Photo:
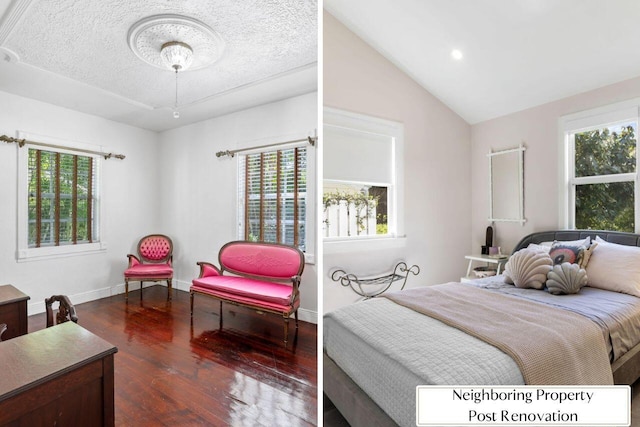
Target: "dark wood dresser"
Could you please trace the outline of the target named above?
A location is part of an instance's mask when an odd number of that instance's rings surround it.
[[[5,323],[7,326],[7,330],[2,336],[2,340],[7,340],[18,336],[27,334],[28,330],[27,311],[27,301],[31,298],[11,285],[0,285],[0,323]]]
[[[116,347],[73,322],[68,322],[0,343],[0,426],[114,426],[114,355],[117,351]]]

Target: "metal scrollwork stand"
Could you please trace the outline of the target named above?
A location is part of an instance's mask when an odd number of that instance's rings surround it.
[[[340,269],[334,271],[331,275],[331,279],[336,282],[340,282],[343,287],[350,287],[356,293],[365,299],[369,299],[377,296],[387,291],[394,282],[399,281],[403,281],[400,290],[404,289],[410,272],[414,275],[419,275],[420,269],[416,264],[410,267],[404,262],[400,262],[395,265],[392,273],[376,277],[364,279],[360,279],[354,274],[346,272]],[[371,287],[376,286],[375,290],[366,290]]]

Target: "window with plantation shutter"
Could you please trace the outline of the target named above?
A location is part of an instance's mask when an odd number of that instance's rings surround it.
[[[239,156],[238,198],[239,226],[239,234],[241,239],[256,241],[279,243],[295,246],[305,252],[307,244],[306,232],[307,210],[307,146],[293,147],[248,154]]]
[[[17,145],[18,166],[17,171],[17,242],[16,261],[23,262],[92,253],[102,252],[107,249],[102,234],[102,201],[100,191],[103,159],[114,157],[121,159],[125,156],[104,153],[99,146],[19,131],[16,138],[23,142]]]
[[[96,177],[97,161],[95,157],[28,148],[28,248],[35,248],[98,242],[98,232],[95,214],[98,201],[97,181]]]

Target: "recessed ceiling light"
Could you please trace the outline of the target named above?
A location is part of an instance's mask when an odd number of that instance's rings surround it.
[[[453,49],[451,52],[451,56],[456,60],[461,60],[463,57],[463,55],[461,51],[457,49]]]

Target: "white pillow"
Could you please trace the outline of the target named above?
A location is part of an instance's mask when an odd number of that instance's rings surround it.
[[[593,251],[586,269],[588,278],[588,286],[632,295],[640,297],[640,247],[621,245],[607,242],[599,237],[596,237],[597,246]]]
[[[591,242],[591,238],[592,237],[588,236],[586,238],[578,240],[568,241],[560,240],[556,240],[552,243],[555,244],[561,244],[573,246],[582,246],[589,247],[589,246]]]
[[[531,243],[527,246],[527,249],[532,250],[544,252],[548,254],[550,252],[551,248],[551,244],[547,246],[548,245]]]

